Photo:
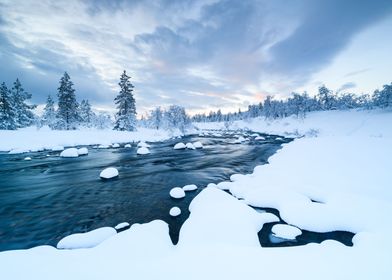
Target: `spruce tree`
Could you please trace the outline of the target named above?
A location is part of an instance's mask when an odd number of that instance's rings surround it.
[[[121,130],[132,131],[136,130],[136,111],[135,100],[132,93],[134,87],[129,80],[130,78],[126,73],[125,69],[121,76],[119,84],[120,88],[120,92],[115,99],[115,103],[117,106],[118,112],[116,113],[116,117],[114,129],[117,130]]]
[[[91,108],[91,106],[88,100],[82,100],[80,104],[80,114],[81,122],[87,127],[91,127],[94,119],[95,115]]]
[[[76,129],[80,119],[78,111],[78,104],[76,100],[75,91],[73,88],[73,84],[67,72],[65,72],[63,76],[60,80],[60,85],[58,89],[58,107],[57,116],[58,120],[57,127],[60,129],[70,130],[71,129]]]
[[[15,110],[14,111],[13,104],[11,94],[5,83],[3,82],[0,87],[0,129],[13,130],[17,129]]]
[[[57,119],[56,118],[56,112],[54,106],[54,102],[51,96],[49,94],[47,99],[42,118],[42,125],[46,125],[53,129],[55,128]]]
[[[30,126],[33,122],[35,117],[33,112],[31,110],[35,108],[35,105],[31,105],[25,104],[26,100],[30,99],[32,95],[26,92],[23,88],[18,78],[14,83],[11,91],[13,107],[15,111],[16,119],[16,124],[18,128]]]

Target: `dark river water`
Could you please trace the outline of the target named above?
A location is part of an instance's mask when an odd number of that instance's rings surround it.
[[[281,148],[281,144],[292,140],[270,135],[263,135],[267,140],[253,140],[239,144],[231,143],[237,138],[232,135],[222,136],[190,136],[157,143],[151,143],[150,155],[136,156],[136,144],[132,148],[98,149],[89,148],[89,155],[76,158],[59,158],[59,152],[44,152],[14,155],[0,154],[0,251],[14,249],[30,248],[34,246],[47,244],[55,246],[60,239],[72,233],[89,231],[104,226],[114,226],[121,222],[142,223],[157,219],[161,219],[168,222],[173,243],[177,242],[179,229],[189,215],[188,206],[191,200],[209,183],[216,183],[227,179],[234,173],[250,173],[256,165],[267,163],[268,158]],[[200,188],[196,191],[187,193],[184,199],[172,199],[169,195],[170,188],[181,187],[187,184],[195,184]],[[196,150],[174,150],[172,146],[179,141],[186,143],[201,140],[205,148]],[[99,178],[99,174],[104,168],[114,166],[120,171],[117,179],[104,181]],[[181,208],[183,214],[174,218],[169,215],[169,209],[175,205]],[[32,157],[31,161],[22,160],[27,156]]]

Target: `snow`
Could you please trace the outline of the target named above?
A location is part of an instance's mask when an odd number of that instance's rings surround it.
[[[7,154],[18,154],[27,153],[31,151],[28,149],[13,149]]]
[[[260,136],[258,136],[254,138],[256,139],[254,140],[265,140],[265,137]]]
[[[127,222],[124,222],[120,223],[114,227],[116,230],[120,230],[130,226],[131,225]]]
[[[79,148],[78,151],[78,155],[88,155],[88,148],[86,147],[81,147],[83,148]]]
[[[63,151],[64,150],[64,146],[55,146],[50,149],[53,151]]]
[[[169,212],[170,216],[175,217],[180,215],[181,213],[181,209],[178,207],[172,207]]]
[[[185,197],[185,192],[182,188],[178,187],[177,187],[170,189],[170,196],[173,198],[177,199]]]
[[[186,146],[187,149],[192,149],[192,150],[196,149],[192,143],[187,143]]]
[[[0,151],[5,151],[7,152],[12,150],[28,152],[28,151],[38,149],[51,149],[57,147],[68,147],[77,146],[100,145],[109,147],[110,143],[125,143],[143,141],[147,141],[151,142],[162,141],[168,139],[172,136],[172,132],[161,129],[159,130],[139,127],[136,131],[120,131],[109,129],[102,130],[88,128],[90,129],[71,130],[67,131],[63,130],[52,130],[46,127],[39,129],[35,127],[31,127],[15,130],[0,130]],[[57,151],[63,150],[62,148]]]
[[[190,185],[186,185],[181,188],[185,191],[193,191],[197,189],[197,186],[194,184],[188,184]]]
[[[113,149],[114,148],[118,148],[121,146],[117,143],[115,143],[111,145]]]
[[[67,149],[66,149],[60,153],[60,157],[64,157],[69,158],[77,157],[79,156],[78,151],[78,149],[76,148],[69,148]]]
[[[143,141],[142,141],[138,143],[137,147],[141,147],[150,148],[150,145]]]
[[[120,174],[119,173],[117,169],[113,167],[108,167],[110,168],[106,168],[100,173],[100,177],[104,179],[108,179],[116,177]]]
[[[118,233],[114,228],[108,227],[103,227],[84,233],[78,233],[67,236],[60,240],[57,245],[57,249],[71,249],[90,248],[94,247],[101,243],[105,240]]]
[[[234,142],[235,144],[239,144],[245,142],[246,140],[243,136],[239,136]]]
[[[29,161],[33,159],[30,157],[25,157],[24,160]]]
[[[203,148],[203,144],[199,141],[197,141],[193,143],[193,145],[196,149],[200,149]]]
[[[175,143],[174,149],[176,150],[181,149],[185,149],[186,147],[186,145],[184,143],[180,142],[176,144]]]
[[[137,149],[137,154],[141,155],[145,155],[150,153],[150,150],[146,147],[141,147]]]
[[[107,149],[111,147],[111,145],[100,145],[99,144],[98,149]]]
[[[133,146],[131,144],[127,144],[123,147],[126,148],[131,148]]]
[[[290,225],[282,224],[277,224],[273,226],[271,230],[274,235],[275,236],[280,238],[289,240],[293,240],[298,236],[302,234],[302,231],[298,228]]]
[[[61,250],[48,246],[42,246],[30,249],[0,252],[0,267],[2,279],[108,279],[123,278],[131,272],[134,279],[183,279],[185,274],[188,279],[254,279],[258,277],[277,279],[364,279],[391,279],[392,223],[390,216],[392,212],[392,173],[389,169],[392,165],[392,113],[376,111],[333,111],[312,113],[305,119],[287,118],[274,121],[259,119],[234,122],[232,127],[243,128],[258,132],[286,136],[306,136],[282,145],[282,150],[269,158],[269,164],[257,166],[251,174],[233,174],[228,181],[217,185],[212,182],[196,196],[189,206],[190,215],[180,230],[179,241],[175,247],[169,238],[169,227],[165,222],[157,220],[146,224],[134,224],[127,230],[112,236],[92,249]],[[277,217],[268,213],[259,213],[249,206],[276,208],[285,222],[299,229],[323,232],[334,230],[348,230],[355,233],[352,248],[332,240],[295,247],[262,248],[256,235],[264,223],[278,221]],[[224,128],[224,124],[209,123],[196,125],[204,129]],[[229,190],[234,196],[220,190],[217,186]]]

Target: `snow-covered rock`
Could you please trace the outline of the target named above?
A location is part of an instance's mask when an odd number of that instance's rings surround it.
[[[185,192],[182,188],[178,187],[177,187],[170,189],[170,196],[173,198],[177,199],[185,197]]]
[[[131,225],[127,222],[124,222],[120,223],[114,227],[116,230],[120,230],[130,226]]]
[[[31,157],[25,157],[24,160],[28,161],[32,160]]]
[[[71,157],[69,158],[77,157],[79,156],[78,151],[78,149],[76,148],[69,148],[67,149],[66,149],[60,153],[60,157],[67,157],[65,158]]]
[[[186,145],[184,143],[180,142],[180,143],[175,144],[174,148],[175,150],[184,149],[186,148]]]
[[[141,147],[137,149],[137,154],[141,155],[145,155],[150,153],[150,150],[146,147]]]
[[[142,141],[138,143],[137,146],[137,147],[141,147],[150,148],[150,145],[143,141]]]
[[[193,143],[193,145],[196,149],[200,149],[203,148],[203,144],[199,141],[197,141]]]
[[[118,148],[121,146],[117,143],[113,143],[115,144],[112,144],[112,148]]]
[[[194,149],[192,150],[196,149],[192,143],[187,143],[186,146],[187,149]]]
[[[265,137],[261,136],[257,136],[256,138],[255,136],[255,140],[265,140]]]
[[[14,149],[10,151],[9,150],[8,154],[18,154],[27,153],[31,151],[27,149],[26,149]]]
[[[64,146],[55,146],[50,149],[53,151],[63,151],[64,150]]]
[[[290,225],[284,224],[277,224],[273,226],[271,230],[274,235],[274,236],[285,239],[289,240],[293,240],[298,236],[302,234],[302,231],[298,228]]]
[[[283,138],[282,137],[279,137],[275,138],[275,140],[283,140]]]
[[[81,147],[83,148],[79,148],[78,151],[78,155],[88,155],[88,148],[86,147]]]
[[[127,144],[123,147],[126,148],[131,148],[133,146],[131,144]]]
[[[100,145],[99,144],[98,149],[106,149],[110,148],[110,145],[102,145],[104,144]]]
[[[181,213],[181,209],[178,207],[172,207],[169,212],[170,216],[175,217],[180,215]]]
[[[106,168],[100,173],[100,177],[104,179],[108,179],[116,177],[120,174],[119,173],[117,169],[113,167],[108,167],[110,168]]]
[[[181,188],[185,191],[193,191],[197,189],[198,187],[194,184],[188,184],[190,185],[186,185]]]
[[[235,144],[239,144],[245,142],[246,140],[243,136],[239,136],[234,142]]]
[[[67,236],[60,240],[57,245],[57,249],[71,249],[90,248],[94,247],[101,243],[105,240],[118,233],[114,228],[110,227],[103,227],[84,233],[78,233]]]

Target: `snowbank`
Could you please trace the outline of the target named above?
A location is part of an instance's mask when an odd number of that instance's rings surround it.
[[[90,248],[94,247],[103,242],[103,241],[116,234],[118,232],[114,228],[108,227],[103,227],[84,233],[78,233],[67,236],[60,240],[57,245],[57,249],[71,249]]]
[[[33,127],[13,131],[9,130],[0,130],[0,151],[12,151],[10,150],[29,152],[30,150],[41,149],[53,149],[60,151],[67,147],[93,145],[101,145],[104,147],[108,147],[113,143],[128,143],[132,141],[151,141],[149,142],[162,141],[168,139],[172,136],[169,131],[143,128],[138,128],[138,130],[131,132],[110,130],[86,129],[67,131],[61,131],[51,130],[46,127],[39,129]],[[62,149],[57,149],[57,147],[62,146]]]

